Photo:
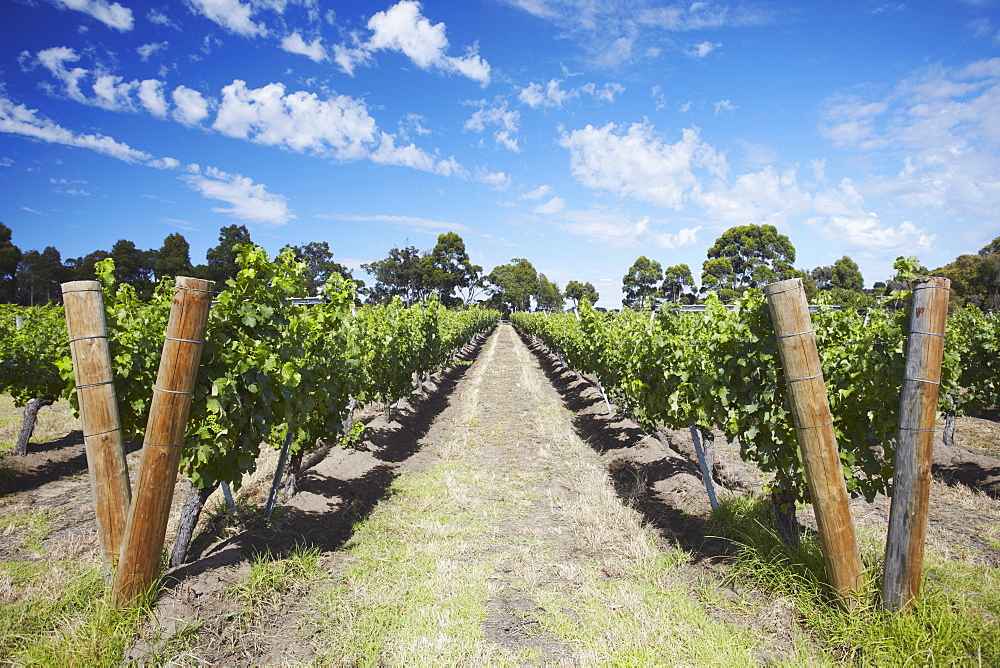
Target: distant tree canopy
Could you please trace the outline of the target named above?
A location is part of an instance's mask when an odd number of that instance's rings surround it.
[[[679,303],[684,302],[693,303],[695,298],[693,293],[695,285],[692,273],[687,263],[668,267],[664,272],[664,278],[659,292],[665,300],[672,303]]]
[[[309,296],[316,296],[331,275],[337,274],[349,280],[354,280],[351,272],[347,267],[333,260],[334,256],[330,250],[328,241],[321,242],[311,242],[302,246],[288,246],[284,247],[292,250],[297,261],[304,262],[306,266],[305,275],[306,289]]]
[[[589,301],[591,305],[595,304],[599,299],[599,294],[591,282],[583,283],[574,280],[567,283],[565,290],[565,297],[573,300],[575,308],[579,308],[580,304],[583,300]]]
[[[645,256],[639,256],[622,279],[624,298],[622,302],[624,307],[636,309],[655,306],[660,297],[660,288],[664,278],[662,267],[659,262],[650,259]]]
[[[22,251],[12,243],[12,230],[4,224],[0,222],[0,303],[8,303],[16,301],[17,295],[17,277],[18,267],[22,258]]]
[[[435,248],[422,260],[425,266],[426,278],[431,289],[437,292],[440,300],[444,304],[450,306],[462,303],[467,305],[483,287],[482,274],[483,268],[472,263],[461,235],[452,232],[439,235]]]
[[[708,258],[703,265],[702,278],[702,291],[715,290],[724,301],[742,294],[748,288],[758,288],[772,282],[794,277],[797,273],[793,266],[796,256],[794,247],[788,237],[778,233],[776,227],[769,225],[746,225],[730,228],[721,235],[707,253]]]
[[[361,265],[362,269],[375,278],[375,285],[369,289],[369,300],[376,302],[387,302],[398,296],[408,305],[421,301],[429,294],[430,290],[427,278],[427,267],[422,261],[420,251],[415,247],[409,246],[404,248],[391,248],[387,258]]]
[[[113,245],[109,256],[115,263],[114,275],[116,280],[121,283],[127,283],[133,286],[141,299],[148,299],[152,294],[154,285],[154,268],[156,252],[139,250],[133,242],[121,238]]]
[[[545,311],[556,312],[562,312],[565,299],[557,283],[549,281],[545,274],[539,274],[538,279],[539,285],[537,299],[537,309]]]
[[[243,225],[234,224],[220,229],[219,241],[218,245],[209,249],[206,254],[205,277],[216,282],[217,289],[224,289],[226,280],[235,277],[239,269],[236,263],[238,246],[245,245],[252,243],[248,229]]]
[[[492,297],[486,302],[488,306],[507,312],[518,311],[526,311],[530,309],[532,298],[538,296],[540,284],[537,272],[533,266],[528,260],[521,258],[513,258],[510,264],[500,265],[494,268],[487,277]]]
[[[812,270],[811,275],[817,289],[822,290],[840,289],[861,292],[864,288],[864,279],[856,262],[845,255],[831,266],[818,267]]]
[[[477,292],[482,289],[482,267],[472,264],[461,236],[452,232],[440,234],[433,250],[422,252],[413,246],[391,249],[387,258],[362,265],[363,269],[375,278],[375,285],[368,290],[369,299],[378,302],[388,301],[397,295],[409,305],[425,299],[432,293],[436,293],[442,304],[452,306],[471,302]]]
[[[190,258],[190,245],[181,233],[173,233],[166,237],[161,248],[154,252],[153,272],[157,281],[165,277],[192,276],[193,268]]]
[[[958,305],[967,304],[974,305],[986,310],[1000,311],[1000,236],[979,250],[977,254],[962,255],[943,267],[930,272],[951,279],[952,298]]]
[[[61,302],[61,291],[60,284],[71,278],[70,271],[62,262],[60,252],[54,247],[48,246],[41,252],[32,249],[22,254],[17,271],[17,302],[23,305],[33,305],[51,302]]]

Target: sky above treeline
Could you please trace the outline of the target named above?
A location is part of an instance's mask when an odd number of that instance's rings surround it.
[[[859,264],[867,284],[888,278],[895,257],[914,255],[933,269],[1000,236],[1000,2],[993,0],[934,2],[660,2],[653,0],[493,0],[334,2],[323,0],[190,0],[168,3],[97,0],[4,0],[0,28],[0,214],[22,251],[56,246],[65,260],[129,239],[142,248],[159,248],[167,234],[183,232],[197,264],[226,224],[246,224],[254,240],[275,254],[283,245],[327,241],[337,260],[350,267],[383,258],[392,247],[431,248],[442,231],[462,234],[473,261],[488,270],[522,256],[559,285],[575,280],[594,283],[607,307],[620,306],[621,278],[640,254],[668,265],[687,263],[698,279],[708,249],[725,229],[742,224],[773,224],[795,244],[797,267],[809,270],[848,255]]]

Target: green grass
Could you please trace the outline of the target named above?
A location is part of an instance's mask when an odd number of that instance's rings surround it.
[[[260,554],[255,557],[247,579],[229,589],[227,593],[248,604],[250,611],[254,612],[266,607],[276,607],[284,595],[316,579],[321,572],[319,548],[314,547],[298,547],[285,556],[278,556],[271,553]]]
[[[80,429],[79,421],[74,415],[68,401],[60,400],[51,406],[43,408],[39,411],[34,431],[29,443],[38,443],[47,442],[61,437],[76,429]],[[15,406],[12,398],[8,395],[0,395],[0,450],[12,449],[20,432],[22,424],[22,412],[20,408]]]
[[[447,502],[457,497],[464,498],[461,481],[476,477],[467,465],[449,461],[423,472],[398,479],[389,492],[393,495],[357,526],[355,534],[345,547],[352,564],[337,577],[337,583],[315,597],[327,620],[320,656],[322,662],[350,665],[452,664],[475,662],[481,647],[491,564],[485,560],[470,559],[473,541],[481,540],[489,528],[482,518]]]
[[[836,603],[825,580],[825,568],[817,536],[805,535],[798,549],[792,550],[781,544],[772,525],[769,502],[763,498],[739,497],[726,500],[714,516],[718,531],[740,544],[732,577],[793,601],[801,622],[838,661],[863,666],[928,665],[1000,665],[1000,591],[994,569],[977,564],[944,559],[930,553],[926,555],[921,595],[911,611],[888,616],[881,608],[877,588],[882,556],[871,547],[862,550],[870,584],[850,611]]]
[[[16,665],[112,666],[118,665],[141,619],[148,611],[139,609],[119,611],[111,607],[99,567],[68,562],[49,561],[44,562],[0,562],[0,662]]]
[[[20,549],[35,552],[42,552],[42,540],[54,527],[55,518],[60,512],[49,509],[37,511],[24,508],[16,508],[9,514],[0,516],[0,535],[3,535],[9,546],[16,546]],[[5,506],[0,505],[0,510]]]

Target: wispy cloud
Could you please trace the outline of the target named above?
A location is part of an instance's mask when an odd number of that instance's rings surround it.
[[[242,221],[260,223],[268,227],[276,227],[287,223],[296,217],[289,209],[286,197],[269,192],[265,186],[239,174],[232,174],[210,167],[202,174],[185,175],[181,178],[192,188],[207,198],[218,200],[228,203],[230,207],[213,207],[211,211],[227,214]]]
[[[132,11],[116,2],[109,3],[105,0],[54,0],[54,4],[61,8],[75,10],[91,16],[108,27],[123,32],[132,30],[134,24]]]

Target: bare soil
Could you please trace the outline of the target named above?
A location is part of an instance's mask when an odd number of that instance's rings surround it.
[[[547,399],[565,409],[565,418],[607,472],[623,504],[636,510],[661,535],[664,546],[680,545],[692,555],[684,572],[693,592],[708,578],[719,584],[725,598],[740,595],[723,582],[732,546],[706,528],[710,508],[688,431],[669,431],[657,439],[607,405],[595,384],[568,369],[541,348],[521,339],[508,324],[494,330],[490,360],[480,359],[484,340],[466,349],[458,364],[437,375],[387,417],[382,407],[372,407],[361,417],[367,427],[358,450],[336,448],[302,476],[296,496],[282,500],[275,522],[266,525],[256,519],[229,527],[204,520],[187,563],[166,573],[164,591],[125,660],[144,664],[165,661],[235,665],[289,664],[313,660],[316,611],[303,589],[288,593],[273,609],[248,624],[241,618],[242,606],[226,591],[246,577],[256,554],[282,554],[296,546],[315,546],[321,551],[328,578],[334,580],[345,562],[339,551],[362,519],[384,498],[394,477],[439,462],[442,448],[474,413],[480,426],[473,436],[490,446],[478,464],[501,475],[513,468],[536,475],[549,496],[565,496],[571,484],[544,455],[546,444],[532,429],[533,403],[519,389],[519,376],[542,377]],[[0,534],[0,561],[66,558],[96,563],[98,555],[84,451],[79,430],[51,441],[32,445],[28,457],[0,454],[13,473],[0,481],[0,516],[26,509],[49,512],[51,529],[34,548],[23,528],[12,527]],[[960,418],[953,449],[936,442],[929,536],[931,548],[993,568],[1000,564],[1000,424],[994,419]],[[498,574],[483,633],[498,646],[516,650],[531,649],[546,662],[562,662],[572,655],[569,647],[531,627],[538,610],[529,591]],[[760,593],[761,602],[750,614],[715,604],[713,615],[748,626],[762,638],[762,663],[794,657],[793,640],[802,636],[791,604]],[[571,564],[574,551],[585,550],[562,514],[551,511],[551,504],[533,503],[516,517],[498,524],[495,550],[511,549],[527,531],[546,531]],[[720,495],[759,492],[766,479],[756,467],[739,459],[739,446],[717,434],[714,478]],[[863,536],[875,542],[884,539],[889,500],[881,496],[871,503],[855,499],[852,512]],[[273,456],[258,475],[246,481],[242,497],[246,503],[262,505],[273,466]],[[179,511],[189,484],[179,480],[173,503]],[[129,463],[135,464],[139,443],[130,443]],[[807,526],[812,520],[807,510],[799,516]]]

